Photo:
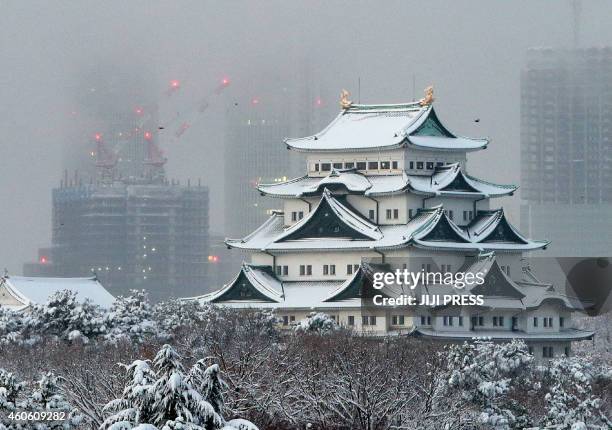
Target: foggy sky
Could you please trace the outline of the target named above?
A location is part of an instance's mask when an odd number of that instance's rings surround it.
[[[116,110],[129,109],[145,92],[159,102],[162,123],[215,87],[224,75],[233,81],[227,93],[222,95],[180,140],[161,141],[169,160],[167,176],[183,180],[201,177],[211,188],[211,230],[222,231],[224,165],[221,159],[224,127],[222,96],[244,101],[256,96],[264,103],[277,81],[291,86],[296,60],[311,63],[315,78],[330,90],[320,97],[335,105],[341,88],[348,88],[356,99],[357,80],[361,79],[361,103],[407,101],[420,96],[425,85],[435,85],[436,109],[442,120],[457,134],[492,137],[490,148],[470,158],[470,171],[480,177],[504,183],[520,183],[519,79],[528,46],[572,46],[573,38],[571,1],[375,1],[216,1],[103,1],[4,1],[0,21],[0,126],[0,159],[2,167],[0,183],[0,267],[19,274],[23,262],[36,259],[37,248],[50,244],[51,189],[58,185],[64,168],[72,168],[88,152],[92,112],[99,112],[116,103]],[[580,42],[582,46],[612,45],[612,30],[604,18],[612,16],[612,1],[590,0],[582,4]],[[171,79],[181,80],[181,96],[170,99],[162,93]],[[518,225],[518,197],[504,203]],[[107,91],[108,97],[94,96],[92,90]]]

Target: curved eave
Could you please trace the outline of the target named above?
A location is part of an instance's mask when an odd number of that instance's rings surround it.
[[[565,308],[569,310],[576,311],[583,311],[589,308],[591,304],[589,303],[584,303],[580,302],[578,298],[570,299],[569,297],[562,295],[555,296],[546,296],[542,297],[535,303],[531,303],[525,308],[528,310],[536,310],[541,307],[543,303],[548,302],[552,302],[559,303]]]
[[[195,298],[198,300],[213,303],[217,299],[221,297],[234,287],[241,274],[245,275],[252,287],[265,297],[275,303],[281,303],[283,298],[281,294],[270,287],[266,286],[264,280],[263,282],[249,265],[243,264],[240,271],[234,277],[231,281],[218,290]],[[243,303],[247,302],[258,303],[270,303],[263,300],[257,299],[249,299],[248,301],[234,300],[228,300],[221,303]]]
[[[462,137],[454,137],[420,136],[407,136],[406,141],[406,146],[413,149],[420,150],[427,150],[445,152],[470,152],[482,150],[487,148],[491,141],[490,139],[473,139]],[[439,141],[440,143],[435,145],[431,144],[425,144],[426,140],[434,141],[435,140]],[[457,142],[462,142],[463,144],[458,145]],[[444,140],[448,143],[441,144]]]
[[[445,242],[423,241],[418,239],[414,239],[414,245],[419,248],[433,250],[467,251],[478,251],[485,252],[489,251],[504,252],[515,252],[530,251],[544,248],[551,242],[545,241],[535,241],[524,244],[496,243],[487,243],[473,242],[463,243]]]
[[[302,152],[307,153],[307,152],[320,153],[354,153],[363,152],[384,151],[398,149],[404,147],[406,144],[403,138],[398,142],[393,144],[377,146],[361,147],[325,148],[310,148],[304,145],[299,146],[292,142],[303,141],[308,142],[315,141],[314,137],[307,137],[309,138],[295,139],[285,139],[284,142],[288,149],[298,152]]]

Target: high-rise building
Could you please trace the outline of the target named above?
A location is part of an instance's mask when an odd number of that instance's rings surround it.
[[[566,49],[539,48],[528,50],[526,66],[521,75],[521,147],[522,193],[521,223],[524,230],[531,234],[554,237],[549,255],[562,256],[611,256],[612,230],[612,219],[600,215],[612,211],[612,48]]]
[[[285,181],[258,185],[257,189],[283,209],[271,214],[263,224],[242,238],[225,240],[229,247],[251,254],[251,263],[244,263],[235,277],[219,290],[200,297],[200,301],[233,307],[274,309],[283,327],[289,328],[315,311],[326,312],[340,325],[371,335],[412,334],[443,341],[460,342],[484,335],[500,342],[518,338],[527,342],[536,357],[546,359],[569,353],[572,340],[592,338],[593,333],[577,329],[571,325],[571,313],[582,308],[578,301],[568,298],[564,290],[538,280],[522,259],[524,253],[545,248],[549,241],[529,239],[511,225],[502,208],[493,206],[496,198],[513,194],[517,186],[494,184],[467,173],[467,153],[487,148],[490,140],[456,136],[440,120],[433,109],[433,88],[419,102],[374,105],[352,104],[345,92],[341,100],[342,111],[323,131],[307,137],[284,141],[291,152],[305,154],[306,175]],[[401,274],[422,275],[402,282]],[[278,152],[286,150],[279,143]]]
[[[36,264],[31,263],[24,265],[24,275],[71,276],[85,276],[95,273],[104,286],[115,295],[124,294],[130,289],[146,289],[153,300],[194,294],[206,285],[206,268],[208,264],[208,188],[198,185],[181,186],[176,183],[138,184],[117,181],[109,184],[81,184],[62,186],[53,190],[53,202],[52,247],[44,249]]]
[[[52,246],[39,250],[38,262],[24,264],[24,275],[76,277],[94,274],[112,294],[125,294],[131,289],[147,289],[152,300],[194,295],[207,285],[206,270],[210,263],[208,250],[209,206],[209,189],[199,183],[192,185],[189,180],[185,186],[166,179],[164,168],[166,160],[157,144],[155,113],[133,112],[137,120],[126,119],[106,122],[104,131],[95,134],[91,155],[95,166],[95,178],[83,180],[77,173],[71,178],[66,172],[59,188],[52,190]]]

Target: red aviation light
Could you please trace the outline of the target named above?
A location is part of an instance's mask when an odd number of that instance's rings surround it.
[[[147,130],[144,134],[144,139],[147,140],[151,140],[152,138],[152,133],[148,131]]]
[[[316,106],[322,106],[323,103],[321,98],[317,98],[315,102]]]
[[[103,136],[99,133],[96,133],[94,136],[96,141],[101,141],[102,137]]]
[[[144,111],[143,110],[141,107],[136,107],[134,110],[135,114],[140,115],[142,115]]]
[[[259,103],[259,99],[257,98],[253,98],[251,102],[254,105],[258,105]]]
[[[180,81],[176,80],[172,80],[171,79],[170,84],[171,89],[178,89],[180,86]]]
[[[49,261],[48,260],[46,256],[41,256],[40,258],[40,262],[41,264],[45,264]]]
[[[222,86],[228,86],[230,83],[230,79],[226,77],[224,77],[221,82]]]
[[[215,255],[209,255],[208,257],[208,261],[210,262],[217,263],[219,260],[220,259],[219,256]]]

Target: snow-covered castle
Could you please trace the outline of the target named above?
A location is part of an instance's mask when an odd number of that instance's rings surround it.
[[[517,186],[495,184],[470,175],[467,170],[467,153],[484,149],[490,143],[488,139],[461,137],[448,130],[437,116],[433,106],[433,90],[430,86],[419,102],[376,105],[353,104],[344,90],[341,99],[342,111],[324,130],[312,136],[284,141],[289,150],[306,153],[307,175],[284,182],[258,185],[261,195],[278,199],[283,205],[283,211],[274,212],[264,224],[242,239],[226,239],[227,246],[251,253],[251,263],[244,263],[236,277],[218,291],[199,297],[201,301],[241,308],[250,307],[275,309],[284,326],[290,326],[315,310],[329,314],[340,324],[359,331],[382,335],[408,333],[447,340],[468,339],[477,336],[489,336],[495,339],[521,338],[527,341],[536,356],[545,357],[569,353],[571,340],[590,338],[593,334],[572,328],[571,313],[582,308],[579,302],[537,279],[521,260],[523,252],[545,248],[549,242],[526,238],[512,226],[503,211],[494,204],[496,198],[513,194]],[[364,304],[365,290],[370,287],[373,264],[419,271],[448,273],[481,271],[487,275],[483,284],[460,290],[440,285],[421,285],[410,294],[444,293],[485,295],[485,305],[456,307],[368,306]]]

